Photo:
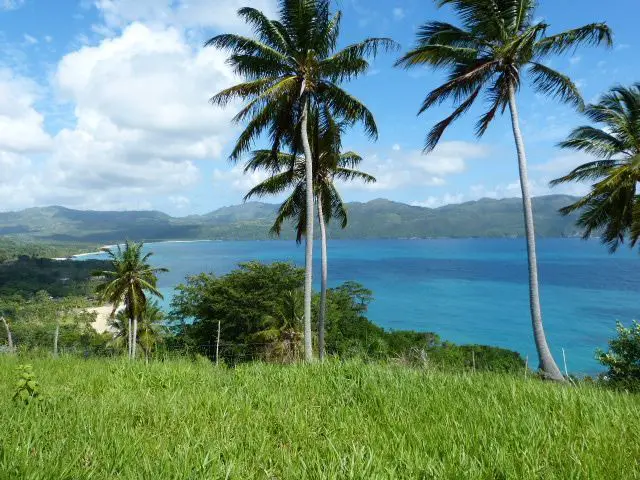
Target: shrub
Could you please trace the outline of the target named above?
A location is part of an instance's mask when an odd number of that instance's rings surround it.
[[[618,388],[622,388],[631,391],[640,392],[640,324],[635,320],[630,328],[626,328],[619,321],[616,328],[618,336],[609,342],[609,351],[605,352],[601,350],[597,350],[596,357],[601,364],[608,368],[605,378],[608,384]]]

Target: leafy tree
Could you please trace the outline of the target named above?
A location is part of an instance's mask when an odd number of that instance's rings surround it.
[[[176,294],[172,300],[170,319],[179,323],[174,328],[187,344],[197,346],[212,345],[217,336],[219,321],[221,330],[221,340],[231,347],[222,352],[227,356],[227,360],[233,361],[235,357],[252,357],[254,353],[260,350],[267,336],[274,336],[268,331],[274,328],[283,332],[295,325],[295,316],[292,312],[291,296],[302,289],[304,284],[304,271],[291,264],[279,262],[267,265],[257,262],[240,263],[239,268],[223,276],[218,277],[212,274],[202,274],[188,278],[187,283],[176,287]]]
[[[484,91],[490,108],[479,120],[476,127],[477,137],[483,135],[497,114],[509,108],[518,157],[527,243],[529,266],[530,308],[536,346],[542,373],[553,380],[564,380],[549,349],[544,331],[539,298],[536,250],[533,215],[524,144],[519,124],[516,95],[522,83],[522,75],[527,73],[535,90],[579,108],[583,108],[583,101],[574,83],[566,76],[550,68],[544,63],[550,54],[561,54],[582,44],[597,45],[603,43],[611,46],[612,40],[611,32],[605,23],[592,24],[553,35],[547,36],[548,24],[537,20],[536,0],[436,0],[437,6],[451,5],[461,21],[462,27],[435,21],[426,23],[419,29],[417,46],[402,57],[397,64],[407,68],[426,65],[449,72],[448,80],[428,94],[420,109],[419,114],[450,99],[454,100],[455,108],[452,114],[434,126],[427,136],[425,151],[429,152],[435,148],[444,132],[454,121],[467,112]]]
[[[119,306],[124,304],[128,319],[128,336],[129,358],[134,359],[136,355],[138,321],[147,306],[147,295],[152,295],[162,300],[163,296],[157,288],[157,274],[169,271],[164,268],[154,268],[147,262],[153,253],[143,254],[143,243],[131,242],[127,241],[123,250],[119,244],[116,250],[105,249],[110,258],[112,270],[104,270],[93,273],[96,276],[104,278],[103,282],[98,286],[96,290],[103,300],[113,304],[113,309],[111,315],[114,316]]]
[[[305,157],[306,199],[307,218],[314,218],[313,177],[313,162],[308,131],[309,112],[314,109],[327,108],[335,118],[340,118],[351,124],[361,121],[370,137],[377,137],[377,128],[372,114],[361,102],[341,88],[340,84],[365,73],[369,66],[366,57],[375,55],[379,48],[389,49],[395,45],[391,40],[383,38],[370,38],[340,50],[336,50],[340,30],[341,12],[331,14],[329,0],[279,0],[279,19],[270,21],[262,12],[253,8],[241,8],[237,14],[253,28],[255,38],[250,38],[235,34],[223,34],[212,38],[204,44],[231,51],[228,62],[236,73],[246,81],[218,93],[211,100],[214,105],[224,106],[236,99],[248,102],[235,118],[237,122],[248,121],[229,158],[236,161],[251,148],[254,141],[264,134],[268,135],[274,162],[283,144],[301,145]],[[305,310],[304,318],[305,357],[309,362],[312,358],[311,321],[313,227],[313,222],[306,222]],[[297,133],[301,142],[290,141]]]
[[[327,245],[327,226],[332,218],[337,218],[342,228],[346,228],[348,221],[347,209],[335,185],[335,180],[350,181],[357,179],[368,183],[377,181],[374,177],[358,170],[358,166],[363,160],[356,152],[341,153],[342,136],[345,126],[344,122],[336,122],[327,111],[322,117],[316,111],[311,116],[310,131],[311,149],[313,161],[313,178],[314,193],[321,235],[321,258],[322,268],[320,302],[318,325],[318,347],[320,359],[324,359],[325,349],[325,325],[328,272]],[[245,201],[253,197],[262,197],[266,195],[277,195],[285,191],[292,191],[280,207],[271,232],[279,236],[285,220],[294,220],[296,228],[296,239],[299,244],[306,231],[307,216],[306,201],[306,164],[303,156],[279,152],[274,163],[271,150],[257,150],[246,164],[245,171],[255,171],[264,167],[272,173],[270,177],[250,190],[245,197]]]
[[[630,328],[626,328],[620,323],[617,324],[617,329],[618,337],[609,342],[609,351],[605,352],[601,350],[597,351],[596,357],[608,370],[606,377],[613,385],[635,391],[640,391],[640,322],[634,321]]]
[[[613,253],[628,236],[633,247],[640,237],[640,198],[636,192],[637,184],[640,180],[640,82],[630,87],[616,86],[596,104],[589,105],[585,110],[585,116],[600,127],[586,125],[576,128],[565,141],[560,143],[560,147],[586,153],[595,156],[597,160],[581,165],[568,174],[551,182],[553,186],[569,182],[595,181],[586,197],[560,210],[565,215],[578,211],[580,215],[577,224],[584,229],[584,237],[588,238],[594,232],[601,232],[601,240]]]

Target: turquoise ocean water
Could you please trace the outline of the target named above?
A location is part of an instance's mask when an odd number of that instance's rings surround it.
[[[329,278],[331,287],[350,279],[357,281],[374,291],[375,300],[370,307],[368,318],[385,328],[434,331],[444,339],[456,342],[495,345],[516,350],[529,358],[533,366],[537,365],[529,315],[526,258],[526,247],[523,239],[440,239],[436,240],[371,240],[329,241]],[[559,364],[563,364],[562,351],[564,347],[569,372],[594,373],[600,369],[593,356],[596,347],[606,347],[608,339],[614,335],[616,319],[628,324],[639,317],[640,283],[638,254],[625,248],[612,256],[596,241],[584,241],[577,239],[541,239],[538,243],[543,314],[549,342]],[[154,252],[153,263],[171,269],[159,279],[166,298],[164,304],[167,308],[175,285],[182,283],[187,275],[203,272],[226,273],[242,261],[257,260],[268,262],[286,260],[302,265],[304,260],[304,248],[292,242],[276,241],[240,241],[232,242],[157,243],[147,245]]]

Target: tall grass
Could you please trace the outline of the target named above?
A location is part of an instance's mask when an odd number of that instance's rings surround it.
[[[389,479],[410,478],[617,479],[640,478],[640,397],[584,387],[576,388],[493,374],[458,375],[416,370],[398,366],[332,362],[322,365],[283,366],[255,364],[228,369],[186,360],[146,365],[115,360],[35,359],[31,362],[47,400],[26,406],[11,401],[17,364],[24,361],[0,356],[0,479],[277,479],[328,478]]]

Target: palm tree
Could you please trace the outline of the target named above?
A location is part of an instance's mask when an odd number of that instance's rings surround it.
[[[163,333],[165,328],[163,324],[164,318],[164,313],[160,308],[158,304],[154,301],[146,305],[139,318],[136,335],[138,344],[144,353],[145,359],[148,362],[150,356],[157,344],[162,342]],[[126,310],[120,310],[108,324],[114,332],[114,334],[111,344],[120,348],[128,336],[129,328],[127,323],[128,317]]]
[[[144,311],[147,304],[147,293],[161,299],[164,298],[157,288],[157,274],[169,271],[164,268],[154,268],[147,262],[153,253],[143,254],[143,243],[130,242],[126,241],[124,250],[118,245],[117,250],[103,249],[110,257],[113,271],[96,271],[93,275],[105,278],[104,283],[100,284],[96,290],[101,297],[113,305],[112,318],[119,307],[124,302],[128,320],[128,342],[129,358],[133,359],[136,355],[136,349],[138,325],[138,320]]]
[[[264,134],[268,135],[274,160],[284,143],[301,145],[306,163],[306,216],[313,219],[314,211],[312,158],[308,132],[309,111],[320,106],[328,107],[334,117],[343,119],[350,124],[361,122],[370,137],[377,138],[377,128],[372,114],[361,102],[340,87],[341,83],[361,75],[368,70],[367,57],[376,55],[380,48],[389,49],[396,45],[390,39],[370,38],[337,51],[341,19],[341,12],[331,14],[329,0],[279,0],[279,20],[271,20],[255,8],[241,8],[238,13],[253,29],[255,38],[233,34],[223,34],[212,38],[204,45],[230,50],[228,62],[236,73],[246,81],[220,92],[210,99],[214,105],[225,106],[231,101],[239,99],[248,102],[233,119],[237,122],[248,121],[230,156],[230,161],[236,161],[252,148],[253,143]],[[312,361],[311,321],[313,222],[307,222],[306,228],[304,336],[306,361]],[[301,142],[290,142],[297,131]]]
[[[363,160],[356,152],[341,153],[341,139],[346,125],[342,122],[336,122],[326,110],[322,116],[314,110],[309,131],[312,150],[314,199],[316,203],[321,236],[321,260],[322,266],[320,308],[318,322],[318,347],[320,359],[324,359],[325,351],[325,327],[328,272],[327,243],[326,227],[332,218],[336,218],[343,229],[347,227],[348,219],[347,210],[335,184],[335,180],[350,181],[358,179],[370,184],[376,181],[374,177],[356,169]],[[288,190],[293,191],[280,207],[271,232],[280,236],[283,223],[292,219],[296,221],[296,239],[299,244],[305,234],[307,225],[306,192],[306,168],[304,156],[279,152],[274,163],[270,150],[259,150],[254,152],[252,157],[245,167],[246,172],[266,168],[271,171],[272,176],[250,190],[245,197],[245,201],[251,198],[278,194]]]
[[[302,321],[303,301],[300,291],[289,291],[284,297],[281,304],[274,305],[273,310],[263,318],[262,330],[252,335],[253,340],[267,345],[265,353],[267,359],[288,363],[296,361],[300,358],[300,346]]]
[[[449,125],[466,112],[483,93],[490,106],[476,125],[476,136],[482,136],[498,112],[502,113],[509,107],[513,132],[518,156],[528,254],[530,307],[535,341],[542,371],[545,376],[557,380],[564,379],[548,348],[543,326],[539,297],[535,234],[524,144],[520,129],[515,93],[520,89],[523,74],[527,73],[535,90],[579,108],[583,108],[583,101],[574,83],[566,76],[552,69],[543,63],[550,54],[561,54],[582,44],[612,44],[610,28],[600,22],[547,37],[548,24],[536,20],[537,0],[435,0],[439,7],[450,5],[461,19],[462,27],[440,22],[428,22],[419,29],[417,46],[402,57],[397,64],[407,68],[424,65],[445,69],[450,75],[445,83],[428,94],[418,114],[451,98],[456,105],[451,115],[434,126],[427,136],[425,152],[433,150]]]
[[[630,87],[617,86],[612,89],[596,104],[588,106],[583,114],[595,124],[601,124],[601,128],[594,126],[582,126],[575,129],[566,140],[558,145],[562,148],[571,149],[595,156],[597,160],[581,165],[568,174],[550,182],[553,186],[569,182],[595,181],[586,197],[560,210],[564,216],[576,211],[581,211],[577,224],[584,229],[584,238],[589,238],[594,231],[601,232],[601,240],[613,252],[628,238],[634,247],[640,237],[640,196],[636,193],[637,185],[640,180],[640,82]]]

